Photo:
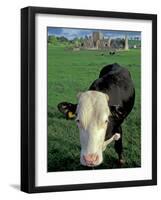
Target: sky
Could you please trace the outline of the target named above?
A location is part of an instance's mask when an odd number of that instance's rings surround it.
[[[63,36],[69,39],[70,40],[75,39],[73,38],[78,38],[92,35],[92,32],[97,31],[98,31],[102,32],[105,38],[111,37],[112,38],[124,38],[126,34],[129,38],[133,37],[137,37],[141,38],[141,32],[127,31],[117,31],[107,30],[103,30],[81,29],[66,28],[62,28],[48,27],[48,35],[54,35],[59,37]]]

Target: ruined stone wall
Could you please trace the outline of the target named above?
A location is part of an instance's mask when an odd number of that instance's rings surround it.
[[[99,32],[94,32],[93,31],[92,36],[90,36],[85,38],[83,43],[81,47],[84,48],[88,48],[88,49],[92,48],[99,49],[107,50],[114,49],[123,49],[128,50],[129,46],[128,45],[128,38],[129,37],[125,36],[125,39],[115,39],[107,38],[109,39],[104,39],[103,34]]]

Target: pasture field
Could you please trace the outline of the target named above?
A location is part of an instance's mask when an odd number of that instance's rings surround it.
[[[114,55],[110,55],[104,51],[90,51],[86,50],[76,51],[68,50],[64,47],[48,45],[48,172],[57,171],[87,170],[92,168],[85,167],[80,165],[80,153],[79,132],[74,120],[66,120],[64,116],[57,110],[57,104],[64,101],[74,103],[78,102],[76,96],[78,92],[87,90],[91,83],[98,78],[99,73],[103,66],[116,62],[121,65],[128,68],[131,73],[136,89],[136,96],[134,108],[122,125],[123,131],[123,144],[124,150],[123,154],[126,162],[122,167],[129,168],[140,167],[141,163],[141,124],[140,101],[141,96],[140,92],[141,72],[141,68],[140,63],[141,55],[140,49],[131,49],[128,51],[122,51],[118,52]],[[102,169],[117,168],[117,155],[114,149],[114,143],[111,143],[106,149],[104,153],[104,162],[99,166],[93,169]]]

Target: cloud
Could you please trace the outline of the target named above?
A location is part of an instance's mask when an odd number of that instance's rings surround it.
[[[87,34],[88,36],[91,35],[92,31],[91,30],[77,29],[70,29],[65,28],[63,29],[62,30],[61,34],[69,39],[73,39],[77,37],[85,37]]]

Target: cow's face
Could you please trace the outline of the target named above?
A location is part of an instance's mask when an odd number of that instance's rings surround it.
[[[108,120],[110,113],[110,111],[108,105],[108,97],[106,94],[96,91],[89,91],[82,93],[79,97],[76,113],[77,117],[76,116],[76,121],[79,129],[80,135],[81,150],[80,161],[82,165],[89,166],[96,166],[102,163],[103,159],[103,155],[104,141],[108,124]]]

